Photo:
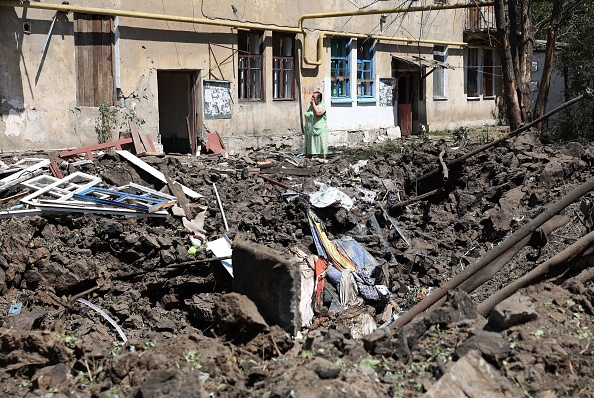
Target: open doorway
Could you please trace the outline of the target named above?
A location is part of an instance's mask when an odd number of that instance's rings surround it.
[[[158,82],[159,130],[164,153],[187,153],[196,154],[198,142],[197,131],[197,126],[202,126],[201,118],[202,112],[197,108],[200,103],[198,96],[200,91],[198,88],[200,76],[199,71],[158,71],[157,77]]]

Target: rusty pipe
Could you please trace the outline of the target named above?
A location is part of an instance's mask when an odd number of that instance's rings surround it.
[[[455,276],[449,281],[442,285],[400,317],[396,319],[390,327],[398,328],[407,324],[416,316],[430,307],[446,295],[449,290],[456,288],[464,281],[495,260],[523,239],[531,234],[547,221],[555,215],[559,214],[561,211],[594,188],[594,177],[577,187],[566,195],[560,200],[549,207],[522,228],[514,233],[493,250],[489,252],[463,271]]]
[[[477,309],[480,314],[486,317],[496,305],[513,294],[519,289],[527,286],[548,276],[553,272],[559,273],[561,265],[576,258],[586,251],[594,242],[594,230],[545,262],[541,264],[523,276],[501,289],[484,301],[478,305]]]

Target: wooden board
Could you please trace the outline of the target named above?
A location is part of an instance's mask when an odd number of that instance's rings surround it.
[[[138,155],[142,154],[146,152],[146,149],[141,140],[140,134],[139,132],[139,128],[134,121],[130,121],[129,124],[131,130],[133,142],[135,149],[136,154]]]

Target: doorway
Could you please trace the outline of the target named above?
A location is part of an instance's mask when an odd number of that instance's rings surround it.
[[[397,87],[398,87],[397,97],[398,101],[398,124],[401,130],[402,136],[409,136],[412,132],[413,108],[412,93],[412,77],[410,73],[403,73],[398,79]]]
[[[200,81],[200,71],[158,71],[157,75],[158,85],[159,131],[164,153],[196,154],[198,145],[197,126],[202,126],[201,118],[202,113],[198,106],[200,102],[198,96],[200,92],[198,88]]]

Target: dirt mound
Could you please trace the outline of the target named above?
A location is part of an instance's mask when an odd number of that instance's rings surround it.
[[[480,383],[483,396],[594,396],[592,357],[594,289],[587,271],[594,261],[587,250],[563,265],[568,271],[547,275],[499,304],[484,319],[478,306],[501,288],[541,264],[592,230],[592,191],[562,211],[567,218],[556,229],[518,248],[517,254],[501,265],[502,270],[471,291],[451,290],[443,303],[398,329],[389,325],[444,283],[459,274],[592,176],[594,145],[542,145],[527,134],[459,162],[452,161],[471,149],[452,149],[447,142],[394,141],[378,146],[337,153],[326,161],[307,160],[289,153],[254,152],[246,156],[146,156],[142,160],[203,197],[189,200],[187,211],[205,218],[195,250],[181,217],[168,210],[163,218],[69,212],[45,212],[24,217],[5,213],[0,220],[0,305],[1,311],[0,355],[2,396],[85,397],[230,396],[306,397],[339,396],[443,396],[464,389],[456,382]],[[364,299],[356,293],[351,304],[337,311],[342,291],[328,279],[311,325],[294,336],[270,320],[257,301],[236,292],[237,282],[206,245],[226,236],[229,242],[248,242],[288,256],[319,254],[308,212],[312,209],[332,242],[350,236],[377,262],[368,285],[379,297]],[[116,154],[106,154],[91,163],[73,165],[50,153],[33,156],[57,161],[64,176],[78,171],[101,178],[105,187],[119,187],[131,183],[167,192],[167,184]],[[334,187],[354,201],[350,204],[313,207],[308,194]],[[18,186],[0,193],[1,206],[14,212],[19,203]],[[267,279],[254,277],[252,289],[265,293],[278,287]],[[440,164],[440,156],[448,166],[445,180]],[[6,165],[14,163],[13,156],[1,158]],[[478,373],[468,375],[464,363]]]

